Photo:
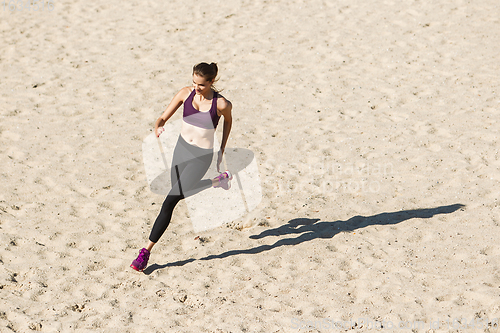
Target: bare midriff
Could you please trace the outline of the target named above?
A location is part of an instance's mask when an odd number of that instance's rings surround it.
[[[213,149],[215,129],[207,129],[195,126],[188,123],[182,120],[181,134],[185,141],[190,144],[201,148],[208,149]]]

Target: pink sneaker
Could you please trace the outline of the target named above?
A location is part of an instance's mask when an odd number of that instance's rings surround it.
[[[227,170],[223,173],[214,178],[219,180],[219,185],[213,187],[215,188],[220,187],[224,189],[225,190],[229,190],[231,186],[230,181],[231,181],[233,177],[231,173]]]
[[[142,248],[138,256],[132,263],[130,266],[131,267],[135,270],[141,272],[146,268],[150,255],[150,250],[149,252],[146,248]]]

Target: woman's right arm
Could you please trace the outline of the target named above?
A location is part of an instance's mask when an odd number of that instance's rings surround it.
[[[182,105],[184,101],[190,93],[190,87],[185,87],[178,92],[174,97],[161,116],[156,120],[155,125],[155,134],[157,138],[161,133],[158,133],[158,129],[163,126],[166,122],[178,109]]]

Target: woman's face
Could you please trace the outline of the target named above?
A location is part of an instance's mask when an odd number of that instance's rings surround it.
[[[196,74],[193,74],[193,86],[197,95],[198,94],[204,95],[210,91],[213,82],[209,81],[207,81],[202,77]]]

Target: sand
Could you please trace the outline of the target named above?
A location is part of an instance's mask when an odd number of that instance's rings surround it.
[[[500,311],[499,211],[500,181],[498,146],[499,105],[500,8],[497,1],[298,1],[193,1],[99,2],[55,0],[52,12],[1,9],[0,30],[0,332],[301,332],[395,330],[395,325],[421,332],[476,331],[495,332]],[[200,61],[218,62],[220,71],[219,89],[233,104],[234,121],[228,147],[252,150],[258,162],[262,199],[256,208],[230,223],[199,233],[194,232],[185,201],[178,204],[171,224],[154,250],[144,274],[128,267],[146,241],[164,197],[149,190],[142,157],[142,143],[176,91],[191,83],[191,67]]]

